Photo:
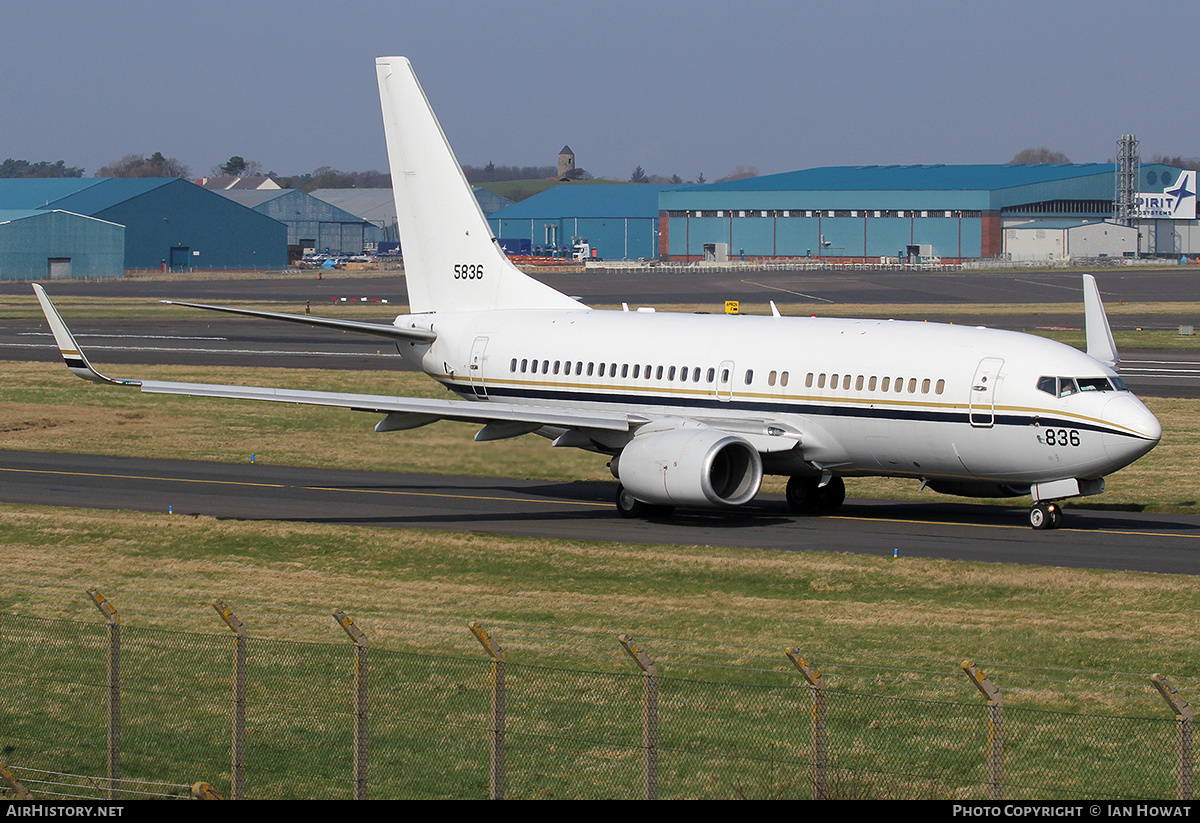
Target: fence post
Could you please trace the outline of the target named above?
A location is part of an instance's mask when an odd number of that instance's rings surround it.
[[[500,800],[504,798],[505,778],[505,655],[503,650],[477,622],[470,622],[468,627],[479,641],[491,659],[491,733],[492,741],[490,763],[489,799]]]
[[[644,800],[657,800],[658,783],[657,778],[658,754],[658,694],[656,664],[641,648],[635,645],[632,637],[628,635],[620,635],[619,641],[641,669],[643,674],[643,770]]]
[[[107,765],[108,783],[107,798],[114,800],[119,799],[121,778],[120,773],[120,741],[121,725],[120,700],[120,615],[95,587],[85,590],[105,618],[108,644],[107,667]]]
[[[1000,800],[1004,798],[1003,750],[1003,709],[1001,692],[987,677],[983,671],[977,668],[973,661],[967,660],[961,664],[964,671],[972,682],[988,701],[988,774],[989,800]]]
[[[243,624],[223,603],[220,599],[214,599],[211,603],[215,610],[234,634],[234,666],[232,686],[233,712],[231,742],[231,787],[230,796],[232,800],[244,800],[245,764],[245,719],[246,697],[246,631]]]
[[[365,635],[342,610],[335,610],[332,614],[355,645],[353,670],[354,754],[353,776],[354,788],[354,800],[367,800],[369,723],[368,702],[368,641]]]
[[[820,674],[811,663],[801,657],[796,649],[790,648],[785,650],[785,654],[808,681],[812,699],[810,745],[812,799],[828,799],[827,772],[827,733],[825,687]]]
[[[1153,684],[1170,706],[1176,715],[1177,741],[1176,764],[1177,791],[1179,800],[1193,800],[1193,746],[1192,742],[1193,710],[1189,703],[1182,698],[1176,689],[1164,675],[1155,674],[1150,678]]]

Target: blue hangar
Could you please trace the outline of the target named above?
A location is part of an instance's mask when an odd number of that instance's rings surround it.
[[[1007,229],[1037,227],[1058,229],[1112,220],[1115,189],[1115,166],[1108,164],[847,166],[817,168],[705,185],[679,186],[563,184],[494,214],[490,221],[498,237],[526,237],[535,245],[569,245],[570,238],[582,235],[604,259],[658,258],[682,262],[701,260],[715,247],[723,247],[731,259],[817,258],[833,261],[871,261],[936,257],[946,261],[1004,257]],[[1143,253],[1164,254],[1200,252],[1194,209],[1190,221],[1140,227]],[[1182,170],[1159,164],[1141,165],[1140,192],[1161,192],[1180,177]]]
[[[122,262],[113,277],[131,269],[282,270],[287,264],[287,226],[182,178],[64,178],[60,179],[0,179],[0,210],[57,211],[91,218],[124,227]],[[29,255],[58,258],[72,256],[54,251],[62,245],[53,231],[36,238],[38,245],[25,247]],[[71,276],[96,276],[93,265],[78,261],[71,267]],[[21,280],[45,275],[46,260],[19,275]],[[112,243],[111,232],[103,232],[105,245]]]

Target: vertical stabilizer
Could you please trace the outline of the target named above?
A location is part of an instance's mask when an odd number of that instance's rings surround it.
[[[1110,367],[1116,367],[1120,361],[1108,321],[1094,276],[1087,274],[1083,275],[1085,313],[1086,354]]]
[[[407,58],[382,56],[375,61],[411,312],[480,311],[499,309],[542,308],[566,309],[583,307],[580,303],[523,274],[511,264],[492,236],[490,228]]]

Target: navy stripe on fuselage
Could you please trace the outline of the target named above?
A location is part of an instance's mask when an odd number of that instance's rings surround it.
[[[520,388],[486,383],[487,398],[521,399],[540,401],[563,401],[573,403],[607,403],[611,404],[711,410],[732,410],[765,413],[905,421],[949,423],[970,423],[972,415],[978,420],[992,418],[989,424],[974,424],[978,429],[993,426],[1028,426],[1036,423],[1043,427],[1066,428],[1127,436],[1136,439],[1145,439],[1129,432],[1102,425],[1067,418],[1047,417],[1035,412],[1016,414],[1001,414],[982,409],[977,411],[944,411],[801,402],[787,402],[735,399],[723,401],[713,396],[635,396],[614,392],[580,391],[557,389]],[[469,399],[478,399],[476,391],[470,384],[440,379],[444,386]]]

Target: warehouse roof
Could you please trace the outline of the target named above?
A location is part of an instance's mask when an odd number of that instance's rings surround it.
[[[1001,165],[997,164],[957,165],[886,165],[823,167],[689,187],[684,190],[723,191],[825,191],[992,190],[1113,173],[1115,167],[1110,163],[1077,164]]]
[[[661,192],[686,188],[674,185],[631,184],[601,184],[581,185],[566,184],[555,186],[489,216],[506,220],[564,215],[583,218],[618,217],[658,217],[658,196]]]

